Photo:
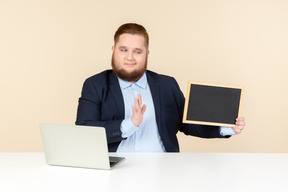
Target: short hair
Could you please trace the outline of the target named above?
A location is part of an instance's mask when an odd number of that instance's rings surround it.
[[[149,36],[145,28],[141,25],[134,23],[127,23],[120,26],[115,33],[114,38],[114,46],[118,42],[120,35],[127,33],[128,34],[133,34],[140,35],[144,37],[147,48],[148,48],[149,44]]]

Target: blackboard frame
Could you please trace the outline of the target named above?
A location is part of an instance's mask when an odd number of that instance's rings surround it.
[[[188,82],[184,111],[183,118],[183,123],[193,124],[208,125],[216,126],[231,127],[235,126],[236,118],[241,116],[242,97],[243,93],[243,87],[235,86],[231,86],[218,84],[204,83],[192,81]],[[218,101],[220,102],[216,102],[213,96],[213,101],[206,102],[210,104],[207,109],[207,105],[203,105],[203,109],[207,110],[210,114],[210,108],[213,113],[213,115],[209,117],[205,117],[207,111],[203,111],[196,115],[195,109],[201,107],[201,105],[194,108],[190,106],[198,100],[200,101],[197,103],[204,103],[203,99],[212,97],[210,95],[205,93],[209,92],[209,94],[215,94],[215,97],[226,98]],[[219,103],[221,104],[221,110],[223,110],[224,114],[230,114],[219,118],[217,112],[217,107],[219,107]],[[205,97],[197,98],[197,96],[193,97],[193,93],[195,95],[202,95]],[[204,93],[198,94],[196,93],[202,90],[206,92]],[[228,102],[229,104],[223,106],[223,101],[224,103]],[[198,117],[202,115],[202,118]],[[222,120],[218,120],[218,118]]]

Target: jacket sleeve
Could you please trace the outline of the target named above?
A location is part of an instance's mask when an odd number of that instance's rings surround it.
[[[106,91],[100,86],[96,86],[91,79],[87,79],[84,83],[82,90],[81,96],[79,99],[77,112],[76,125],[96,126],[101,127],[105,127],[106,131],[107,140],[108,144],[119,142],[124,139],[121,136],[122,133],[120,129],[120,125],[124,118],[125,117],[121,118],[112,114],[102,114],[105,113],[102,109],[103,101],[103,93]],[[110,108],[111,113],[113,113],[113,109],[115,106],[110,102],[111,107]]]

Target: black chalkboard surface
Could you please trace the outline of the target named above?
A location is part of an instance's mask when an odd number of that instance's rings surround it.
[[[236,87],[212,84],[200,83],[189,81],[188,84],[183,120],[184,123],[222,126],[231,127],[235,126],[236,118],[240,116],[241,101],[242,87]]]

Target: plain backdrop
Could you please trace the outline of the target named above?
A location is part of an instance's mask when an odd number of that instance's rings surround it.
[[[150,70],[175,77],[182,91],[186,95],[187,81],[193,81],[240,86],[244,86],[242,113],[248,123],[242,134],[226,139],[204,139],[178,134],[181,152],[229,152],[284,153],[288,152],[287,101],[288,65],[288,0],[157,0],[136,1],[132,0],[31,0],[0,0],[0,82],[1,88],[0,111],[0,152],[34,152],[43,151],[38,123],[74,124],[78,102],[84,80],[88,77],[110,68],[113,40],[113,36],[118,27],[124,23],[135,22],[145,26],[150,36],[150,51],[148,66]]]

